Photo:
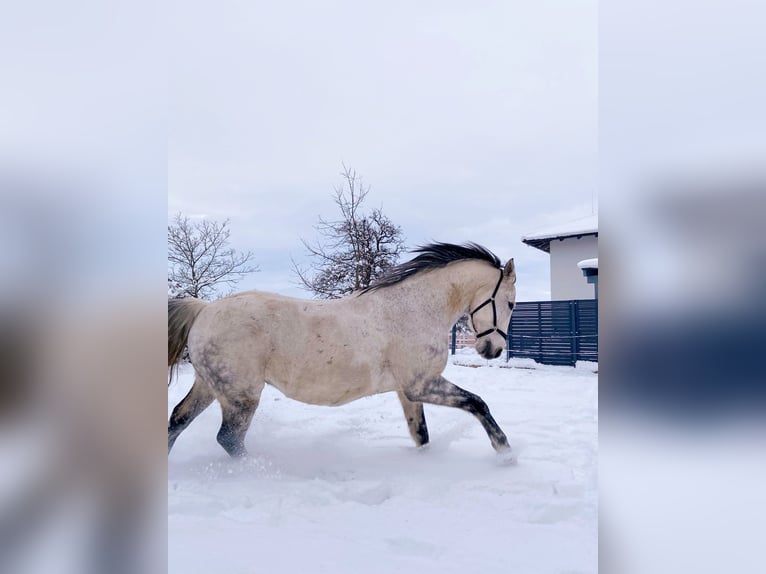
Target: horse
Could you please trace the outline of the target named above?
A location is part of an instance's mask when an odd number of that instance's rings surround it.
[[[308,404],[336,406],[378,393],[396,392],[401,403],[410,434],[417,447],[424,447],[429,441],[423,403],[459,408],[477,417],[495,450],[504,462],[516,462],[506,436],[495,421],[486,403],[478,396],[459,387],[441,376],[448,360],[447,332],[466,312],[476,336],[475,350],[486,359],[497,358],[504,350],[507,336],[500,326],[508,325],[515,301],[516,272],[512,258],[503,266],[496,254],[475,243],[433,243],[413,249],[414,258],[395,267],[370,286],[335,300],[304,300],[261,291],[245,291],[209,303],[191,298],[168,300],[168,345],[169,385],[186,346],[195,374],[194,386],[173,410],[168,427],[168,454],[182,431],[217,398],[223,418],[216,440],[232,458],[247,455],[244,439],[267,383],[291,398]]]

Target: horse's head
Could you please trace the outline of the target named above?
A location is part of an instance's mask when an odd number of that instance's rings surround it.
[[[489,293],[477,293],[469,314],[472,326],[476,334],[476,341],[475,348],[480,355],[487,359],[493,359],[499,357],[505,348],[507,335],[503,329],[508,325],[515,302],[516,292],[515,286],[516,276],[514,262],[511,258],[500,272],[493,291]]]

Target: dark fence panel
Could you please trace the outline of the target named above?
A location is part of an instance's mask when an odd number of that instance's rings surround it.
[[[563,365],[573,366],[577,361],[598,361],[598,300],[572,300],[562,301],[520,302],[515,305],[508,331],[508,357],[527,357],[544,364]]]

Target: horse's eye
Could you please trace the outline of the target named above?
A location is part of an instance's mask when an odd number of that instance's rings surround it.
[[[509,309],[512,310],[513,310],[514,306],[514,303],[512,302],[508,302]]]

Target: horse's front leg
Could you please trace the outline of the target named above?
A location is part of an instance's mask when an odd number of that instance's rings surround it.
[[[478,418],[488,435],[494,449],[500,453],[507,454],[511,450],[506,436],[491,415],[487,404],[478,396],[457,386],[442,377],[415,383],[403,390],[406,398],[412,401],[459,408],[472,414]]]
[[[424,414],[423,402],[414,402],[408,399],[402,391],[396,391],[401,403],[411,436],[418,447],[426,445],[429,441],[429,436]]]

